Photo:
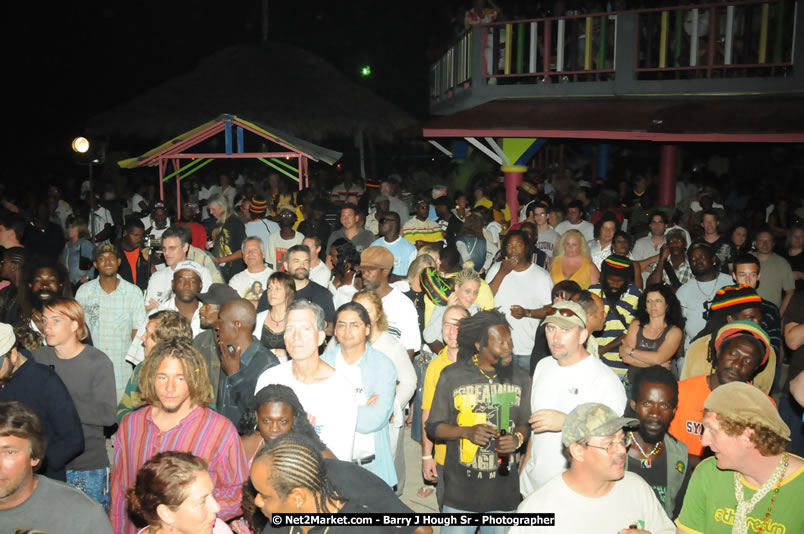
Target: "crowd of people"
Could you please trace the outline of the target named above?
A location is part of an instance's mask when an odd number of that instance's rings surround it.
[[[676,205],[658,206],[651,175],[637,175],[616,192],[554,172],[527,174],[519,188],[516,222],[500,179],[483,176],[464,192],[443,185],[409,192],[397,174],[368,187],[345,171],[336,185],[317,180],[298,192],[276,174],[261,177],[228,173],[188,182],[177,214],[143,182],[125,203],[107,189],[62,192],[52,186],[42,201],[5,197],[0,224],[0,531],[247,533],[273,531],[267,520],[275,513],[410,513],[400,499],[406,483],[445,513],[554,512],[559,532],[804,532],[804,510],[795,504],[804,490],[804,291],[804,230],[801,207],[786,198],[759,216],[738,196],[727,209],[710,183],[678,182]],[[406,480],[404,445],[409,438],[421,444],[421,479]],[[302,532],[353,532],[355,527],[335,524],[328,529],[303,526]],[[444,533],[474,532],[475,526],[443,526]],[[482,526],[481,533],[504,533],[509,527]],[[431,532],[428,526],[408,526],[406,532]],[[539,531],[537,527],[513,526],[509,532]],[[401,529],[375,525],[372,532]]]

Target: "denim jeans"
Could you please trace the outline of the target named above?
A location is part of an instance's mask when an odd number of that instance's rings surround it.
[[[448,526],[441,527],[441,534],[474,534],[476,529],[478,529],[479,534],[505,534],[509,528],[508,526],[483,526],[479,527],[472,525],[464,526],[460,525]],[[441,513],[463,513],[467,514],[475,512],[466,511],[457,509],[444,505]],[[512,513],[516,513],[516,509],[508,511],[494,511],[484,512],[487,514]]]
[[[109,471],[107,467],[102,469],[81,471],[73,470],[66,470],[66,483],[80,490],[93,499],[100,503],[108,513],[109,505]]]

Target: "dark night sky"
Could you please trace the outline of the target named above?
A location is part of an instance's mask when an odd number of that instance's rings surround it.
[[[69,161],[69,140],[82,132],[85,122],[93,115],[127,101],[156,84],[195,67],[198,60],[219,49],[239,42],[252,42],[261,39],[261,0],[222,2],[151,1],[139,2],[92,2],[57,3],[28,2],[8,5],[6,43],[5,80],[12,93],[6,97],[6,109],[10,111],[12,148],[7,154],[6,170],[29,170],[39,174],[53,172]],[[269,39],[294,43],[324,57],[349,76],[359,79],[360,65],[371,65],[372,77],[360,81],[416,117],[424,118],[427,112],[428,49],[451,39],[450,17],[460,12],[466,1],[431,2],[417,0],[400,3],[364,0],[335,2],[319,0],[269,1]]]

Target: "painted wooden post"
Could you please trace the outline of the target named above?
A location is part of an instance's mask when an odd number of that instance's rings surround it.
[[[762,4],[760,33],[759,54],[758,63],[762,64],[766,63],[767,50],[768,30],[769,8],[769,4]]]
[[[607,36],[608,15],[603,15],[600,20],[600,37],[599,54],[598,69],[606,69]]]
[[[783,41],[784,23],[786,11],[786,4],[785,0],[781,0],[777,3],[776,26],[775,30],[774,57],[773,62],[779,63],[783,61]]]
[[[697,7],[692,10],[692,16],[690,36],[690,66],[697,66],[698,62],[698,23],[699,13]]]
[[[563,19],[559,19],[557,22],[557,33],[556,56],[556,71],[560,72],[564,70],[564,62],[565,22],[567,22]]]
[[[707,56],[707,78],[711,78],[715,58],[716,50],[715,44],[718,32],[717,15],[717,9],[713,6],[710,10],[709,33]]]
[[[585,39],[585,49],[584,66],[584,70],[591,70],[591,56],[593,33],[593,21],[592,17],[586,17],[585,24],[586,24],[585,31],[586,32]]]
[[[538,38],[538,22],[530,22],[530,42],[529,65],[529,73],[535,73],[537,69]]]
[[[680,65],[680,59],[682,48],[682,36],[684,31],[683,26],[683,22],[684,18],[682,10],[676,10],[675,15],[674,58],[674,66],[679,67]]]
[[[505,34],[506,38],[504,52],[504,74],[511,74],[511,69],[512,41],[512,24],[505,24]]]
[[[517,223],[519,214],[518,193],[518,186],[522,183],[523,173],[527,171],[528,167],[524,165],[503,165],[501,168],[504,174],[504,180],[506,195],[506,201],[510,209],[512,218],[511,223],[512,225]]]
[[[734,26],[734,14],[735,10],[733,5],[731,5],[726,7],[726,24],[725,33],[724,56],[724,65],[732,65],[733,34]]]
[[[660,151],[659,197],[658,202],[658,206],[674,205],[675,197],[676,174],[677,152],[678,147],[675,145],[662,145]],[[710,31],[715,29],[710,27]]]
[[[549,74],[550,69],[551,49],[551,24],[549,20],[545,21],[543,54],[544,68],[545,77],[544,78],[545,83],[549,83],[551,82]]]
[[[517,25],[516,35],[517,41],[516,73],[520,74],[524,72],[525,27],[526,27],[524,23],[521,23]]]
[[[669,18],[669,12],[664,10],[661,14],[661,28],[660,41],[659,64],[659,68],[665,68],[666,66],[668,32]]]

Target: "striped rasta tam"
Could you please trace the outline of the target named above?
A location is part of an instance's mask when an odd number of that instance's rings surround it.
[[[765,330],[755,323],[747,320],[738,320],[725,324],[717,333],[715,344],[715,350],[719,353],[722,345],[727,341],[734,338],[746,336],[754,339],[758,341],[762,348],[763,353],[759,367],[761,368],[768,361],[771,349],[769,337]]]
[[[614,275],[633,280],[634,276],[634,268],[632,260],[627,257],[613,254],[603,260],[601,267],[601,273],[604,277],[608,275]]]
[[[733,315],[745,309],[759,307],[761,306],[762,299],[752,287],[740,284],[736,285],[725,286],[717,290],[711,304],[711,311],[714,312],[725,310],[728,315]]]
[[[256,214],[262,214],[266,213],[268,204],[267,200],[261,196],[255,196],[250,199],[249,211]]]

